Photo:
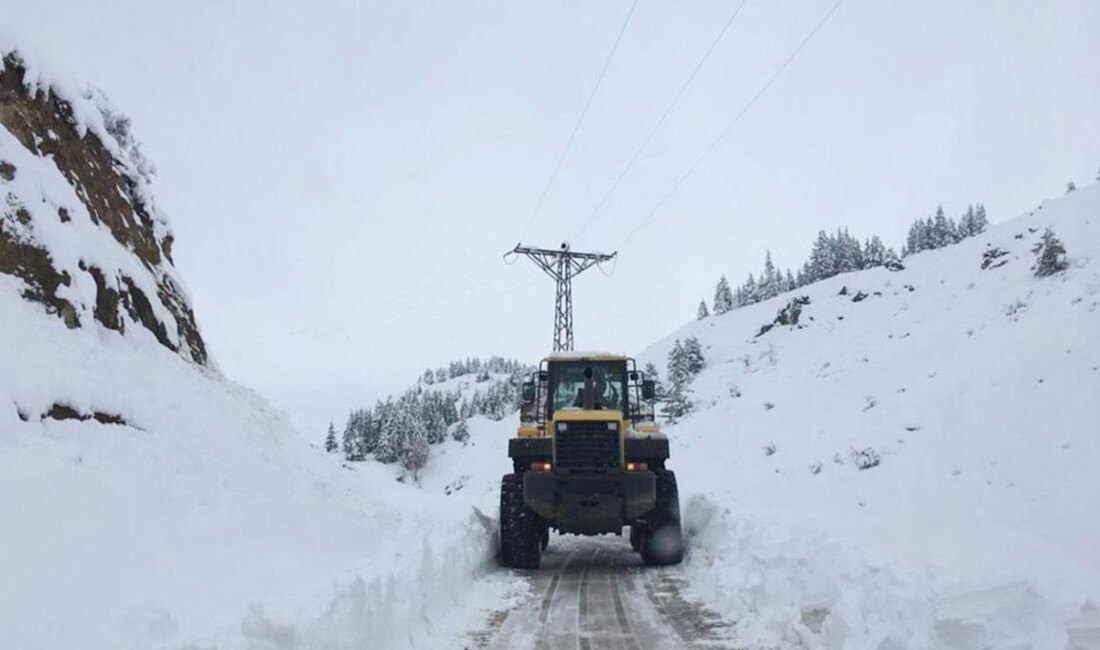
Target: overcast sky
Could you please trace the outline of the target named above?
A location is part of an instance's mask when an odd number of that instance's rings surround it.
[[[517,243],[616,250],[834,4],[836,0],[749,0],[635,166],[581,237],[575,237],[741,0],[639,0],[583,123],[537,218],[525,229],[634,0],[589,0],[465,2],[212,2],[0,0],[0,29],[106,92],[129,115],[159,173],[157,195],[177,234],[175,254],[209,345],[227,375],[264,393],[312,438],[352,408],[408,386],[423,369],[466,356],[504,355],[534,362],[551,344],[554,285],[526,260],[507,267],[499,256]],[[910,221],[943,205],[951,216],[980,200],[998,222],[1063,192],[1066,181],[1091,182],[1100,161],[1100,1],[847,0],[716,149],[623,248],[610,278],[593,269],[574,283],[577,348],[637,352],[691,318],[723,272],[738,281],[759,268],[768,247],[781,267],[801,263],[817,230],[844,225],[861,237],[876,233],[898,248]]]

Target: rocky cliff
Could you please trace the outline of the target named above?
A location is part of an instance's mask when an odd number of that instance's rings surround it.
[[[165,218],[157,209],[149,189],[155,169],[147,162],[131,132],[129,119],[117,111],[99,90],[58,80],[0,44],[0,175],[0,280],[14,281],[20,295],[62,320],[69,329],[99,326],[126,336],[154,336],[157,342],[197,365],[207,366],[210,361],[187,296],[172,260],[173,235]]]

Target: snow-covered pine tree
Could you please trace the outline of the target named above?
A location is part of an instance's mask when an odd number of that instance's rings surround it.
[[[709,317],[709,312],[705,300],[701,300],[697,312],[697,319],[702,320]]]
[[[365,457],[363,438],[363,409],[356,409],[350,413],[343,435],[342,443],[342,447],[345,457],[349,461],[362,461]]]
[[[435,383],[435,373],[430,369],[426,369],[420,380],[425,384],[431,385]]]
[[[759,288],[760,300],[767,300],[781,293],[781,277],[776,269],[771,255],[770,250],[766,250],[766,254],[763,273],[761,277],[760,290]]]
[[[324,448],[327,453],[334,453],[339,450],[339,446],[336,440],[336,433],[333,422],[330,423],[325,440]]]
[[[971,228],[972,236],[975,236],[984,232],[988,226],[988,220],[986,214],[986,210],[983,203],[977,203],[975,210],[973,223]]]
[[[749,304],[745,295],[742,287],[738,286],[734,291],[734,296],[733,300],[735,308],[739,308]]]
[[[415,482],[419,483],[419,470],[425,466],[429,458],[430,448],[426,430],[417,419],[410,414],[406,417],[409,427],[402,437],[402,443],[399,453],[399,461],[404,469],[413,472],[413,478]]]
[[[753,274],[750,273],[743,288],[743,291],[747,304],[754,304],[760,301],[759,288]]]
[[[1051,229],[1047,227],[1042,236],[1042,240],[1036,251],[1037,260],[1034,268],[1036,276],[1041,277],[1049,276],[1068,268],[1068,263],[1064,246]]]
[[[974,229],[975,225],[975,214],[973,204],[969,204],[967,210],[960,218],[958,224],[958,231],[961,238],[965,238],[973,236],[977,234]]]
[[[876,235],[866,242],[864,247],[863,262],[863,268],[873,268],[885,264],[886,258],[886,249],[881,239]]]
[[[668,393],[661,410],[669,422],[674,422],[692,410],[692,404],[689,397],[690,389],[688,385],[690,376],[687,367],[687,361],[683,345],[678,338],[668,356]]]
[[[842,229],[838,229],[834,242],[836,253],[836,262],[835,269],[836,273],[843,273],[862,269],[862,258],[863,254],[857,239],[851,236],[847,228]]]
[[[957,235],[957,228],[952,227],[945,215],[942,205],[939,205],[935,214],[932,226],[932,235],[931,248],[936,249],[955,243],[955,238]]]
[[[808,263],[808,279],[810,283],[829,278],[837,274],[837,249],[836,242],[823,231],[819,231],[818,236],[813,245]]]
[[[655,401],[663,401],[666,397],[666,392],[658,370],[652,362],[647,362],[644,368],[644,377],[653,381],[655,389]]]
[[[392,463],[397,461],[403,441],[402,422],[398,406],[389,400],[379,409],[378,416],[380,420],[379,435],[374,453],[376,460],[383,463]]]
[[[1076,191],[1077,187],[1075,183],[1072,181],[1068,182],[1067,181],[1066,190],[1066,194],[1068,194],[1074,191]]]
[[[784,285],[784,292],[792,291],[798,286],[795,278],[789,267],[786,271],[786,275]]]
[[[457,423],[451,437],[456,441],[461,443],[465,446],[470,437],[468,426],[465,419],[460,419]]]
[[[715,315],[721,315],[729,312],[734,308],[733,297],[726,275],[722,275],[716,287],[714,300],[712,304]]]
[[[685,368],[690,378],[697,374],[705,367],[705,361],[700,343],[696,337],[687,337],[684,341],[683,348],[684,362]]]

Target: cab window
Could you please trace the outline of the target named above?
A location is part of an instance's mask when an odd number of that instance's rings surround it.
[[[625,391],[625,369],[622,364],[611,362],[565,362],[553,364],[550,371],[551,397],[551,406],[554,411],[567,408],[581,408],[583,404],[583,392],[585,387],[586,371],[590,369],[594,388],[594,407],[598,409],[611,409],[622,410]]]

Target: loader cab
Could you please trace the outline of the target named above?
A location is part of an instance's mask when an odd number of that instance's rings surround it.
[[[523,385],[521,412],[521,420],[528,428],[541,430],[560,413],[579,411],[620,411],[624,420],[652,419],[653,381],[646,379],[637,370],[634,360],[626,357],[602,354],[582,355],[563,354],[549,357],[542,361],[538,371],[532,374]]]

